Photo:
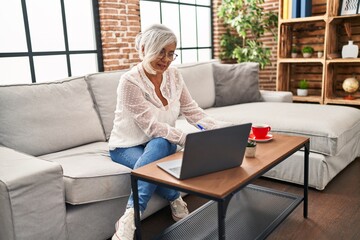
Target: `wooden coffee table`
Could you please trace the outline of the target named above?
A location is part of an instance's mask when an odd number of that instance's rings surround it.
[[[242,192],[246,195],[252,194],[254,187],[249,184],[253,181],[297,151],[304,148],[304,191],[303,196],[295,196],[291,194],[277,192],[270,189],[254,189],[262,194],[268,194],[268,196],[279,196],[279,202],[282,199],[292,199],[292,202],[284,207],[287,209],[281,210],[280,216],[276,216],[274,220],[270,220],[270,226],[265,226],[265,230],[259,234],[260,238],[264,238],[272,232],[300,203],[303,202],[303,216],[307,219],[308,205],[308,186],[309,146],[310,142],[309,138],[296,136],[289,136],[277,134],[273,134],[274,138],[269,142],[257,144],[256,158],[245,158],[241,166],[205,175],[184,180],[178,180],[159,168],[156,163],[160,161],[167,161],[182,157],[182,152],[179,152],[155,162],[132,171],[131,176],[131,181],[134,200],[136,234],[136,239],[141,239],[141,231],[138,201],[137,181],[141,180],[172,188],[180,191],[185,192],[209,199],[217,203],[217,217],[218,219],[217,234],[218,239],[225,239],[226,228],[225,221],[227,210],[230,212],[235,212],[237,208],[232,206],[231,209],[227,209],[230,202],[233,196]],[[166,231],[164,236],[172,231],[184,231],[185,226],[192,217],[191,212],[190,216],[176,223],[176,227]],[[259,214],[259,221],[263,218],[261,215],[261,210],[256,210],[256,213],[250,213],[247,215]],[[199,215],[199,211],[208,211],[211,206],[207,206],[195,213]],[[260,195],[256,198],[265,198],[265,199],[255,199],[265,201],[266,197]],[[241,207],[245,210],[252,207],[249,206]],[[250,200],[245,204],[250,204],[255,200]],[[166,239],[171,239],[171,237],[163,237]],[[271,211],[271,206],[266,208]],[[266,204],[271,205],[267,200]],[[190,225],[198,224],[193,222]],[[206,236],[203,238],[212,239]],[[274,199],[274,204],[278,200]],[[215,218],[214,214],[210,215]],[[247,222],[247,219],[242,222]],[[201,229],[196,230],[201,232]]]

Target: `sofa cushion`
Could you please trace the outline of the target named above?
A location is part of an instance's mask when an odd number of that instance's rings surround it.
[[[214,63],[218,63],[218,60],[211,60],[206,62],[194,63],[190,63],[178,65],[175,65],[183,77],[185,83],[192,97],[198,104],[201,108],[205,109],[214,106],[215,100],[215,85],[214,81],[212,68]]]
[[[94,107],[93,101],[84,78],[71,78],[60,81],[36,84],[6,85],[0,86],[0,144],[31,155],[41,155],[96,141],[103,141],[105,138],[99,117]]]
[[[123,165],[114,162],[110,159],[109,155],[107,142],[97,142],[63,151],[41,156],[39,158],[59,163],[62,166],[64,174],[65,194],[66,202],[74,205],[95,202],[129,196],[131,187],[130,178],[131,169]]]
[[[229,121],[236,123],[243,123],[247,122],[258,123],[266,123],[271,125],[272,129],[271,131],[290,135],[297,135],[310,137],[310,147],[311,151],[321,153],[325,155],[334,156],[353,138],[358,138],[360,135],[360,110],[355,108],[342,106],[293,103],[266,102],[241,104],[224,107],[207,109],[206,112],[212,116],[220,120]]]
[[[122,70],[118,71],[106,72],[91,74],[86,76],[86,80],[90,87],[98,111],[100,115],[107,141],[109,139],[113,125],[113,121],[115,116],[114,112],[116,108],[117,100],[117,87],[120,79],[123,74],[129,70]]]
[[[258,80],[259,74],[259,64],[257,63],[247,62],[249,63],[231,64],[213,64],[213,70],[215,85],[215,106],[218,107],[225,106],[242,103],[254,102],[258,102],[263,101],[259,88],[259,84]]]

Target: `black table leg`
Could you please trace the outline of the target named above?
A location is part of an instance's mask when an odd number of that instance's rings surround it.
[[[309,141],[305,144],[304,159],[304,197],[303,214],[304,218],[307,218],[308,214],[308,186],[309,168],[309,161],[310,143]]]
[[[136,227],[135,234],[136,240],[141,240],[141,231],[140,212],[139,206],[138,187],[138,179],[132,175],[131,176],[131,182],[132,190],[134,205],[135,226]]]
[[[218,200],[218,238],[222,240],[225,240],[226,238],[225,225],[226,213],[228,205],[234,193],[233,193],[229,195],[224,199],[222,199]]]

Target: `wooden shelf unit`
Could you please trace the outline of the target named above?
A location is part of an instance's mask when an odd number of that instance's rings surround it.
[[[278,42],[277,77],[277,90],[282,91],[291,91],[294,95],[294,101],[299,102],[307,102],[325,104],[360,105],[360,90],[353,94],[356,100],[347,100],[343,98],[348,95],[342,88],[342,82],[347,78],[355,75],[360,81],[360,58],[350,59],[342,59],[341,54],[342,46],[347,44],[349,40],[344,27],[344,23],[350,23],[352,31],[352,39],[355,45],[360,46],[360,14],[338,16],[341,0],[312,0],[312,16],[303,18],[282,19],[283,0],[279,0],[279,23],[278,34],[279,38]],[[298,82],[303,79],[309,80],[309,95],[305,97],[296,96],[296,90]],[[309,46],[313,47],[315,51],[311,58],[302,58],[301,49],[305,46]],[[291,50],[294,45],[298,50],[298,56],[295,58],[291,58]],[[323,56],[319,58],[317,56],[317,51],[323,51]]]

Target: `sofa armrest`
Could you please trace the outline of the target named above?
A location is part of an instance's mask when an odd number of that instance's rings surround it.
[[[293,96],[292,92],[286,91],[276,91],[260,90],[260,92],[265,102],[293,102]]]
[[[17,239],[67,239],[65,198],[64,193],[63,174],[61,166],[59,164],[47,161],[12,150],[12,149],[0,146],[0,224],[1,228],[0,235],[0,239],[6,239],[10,240]]]

